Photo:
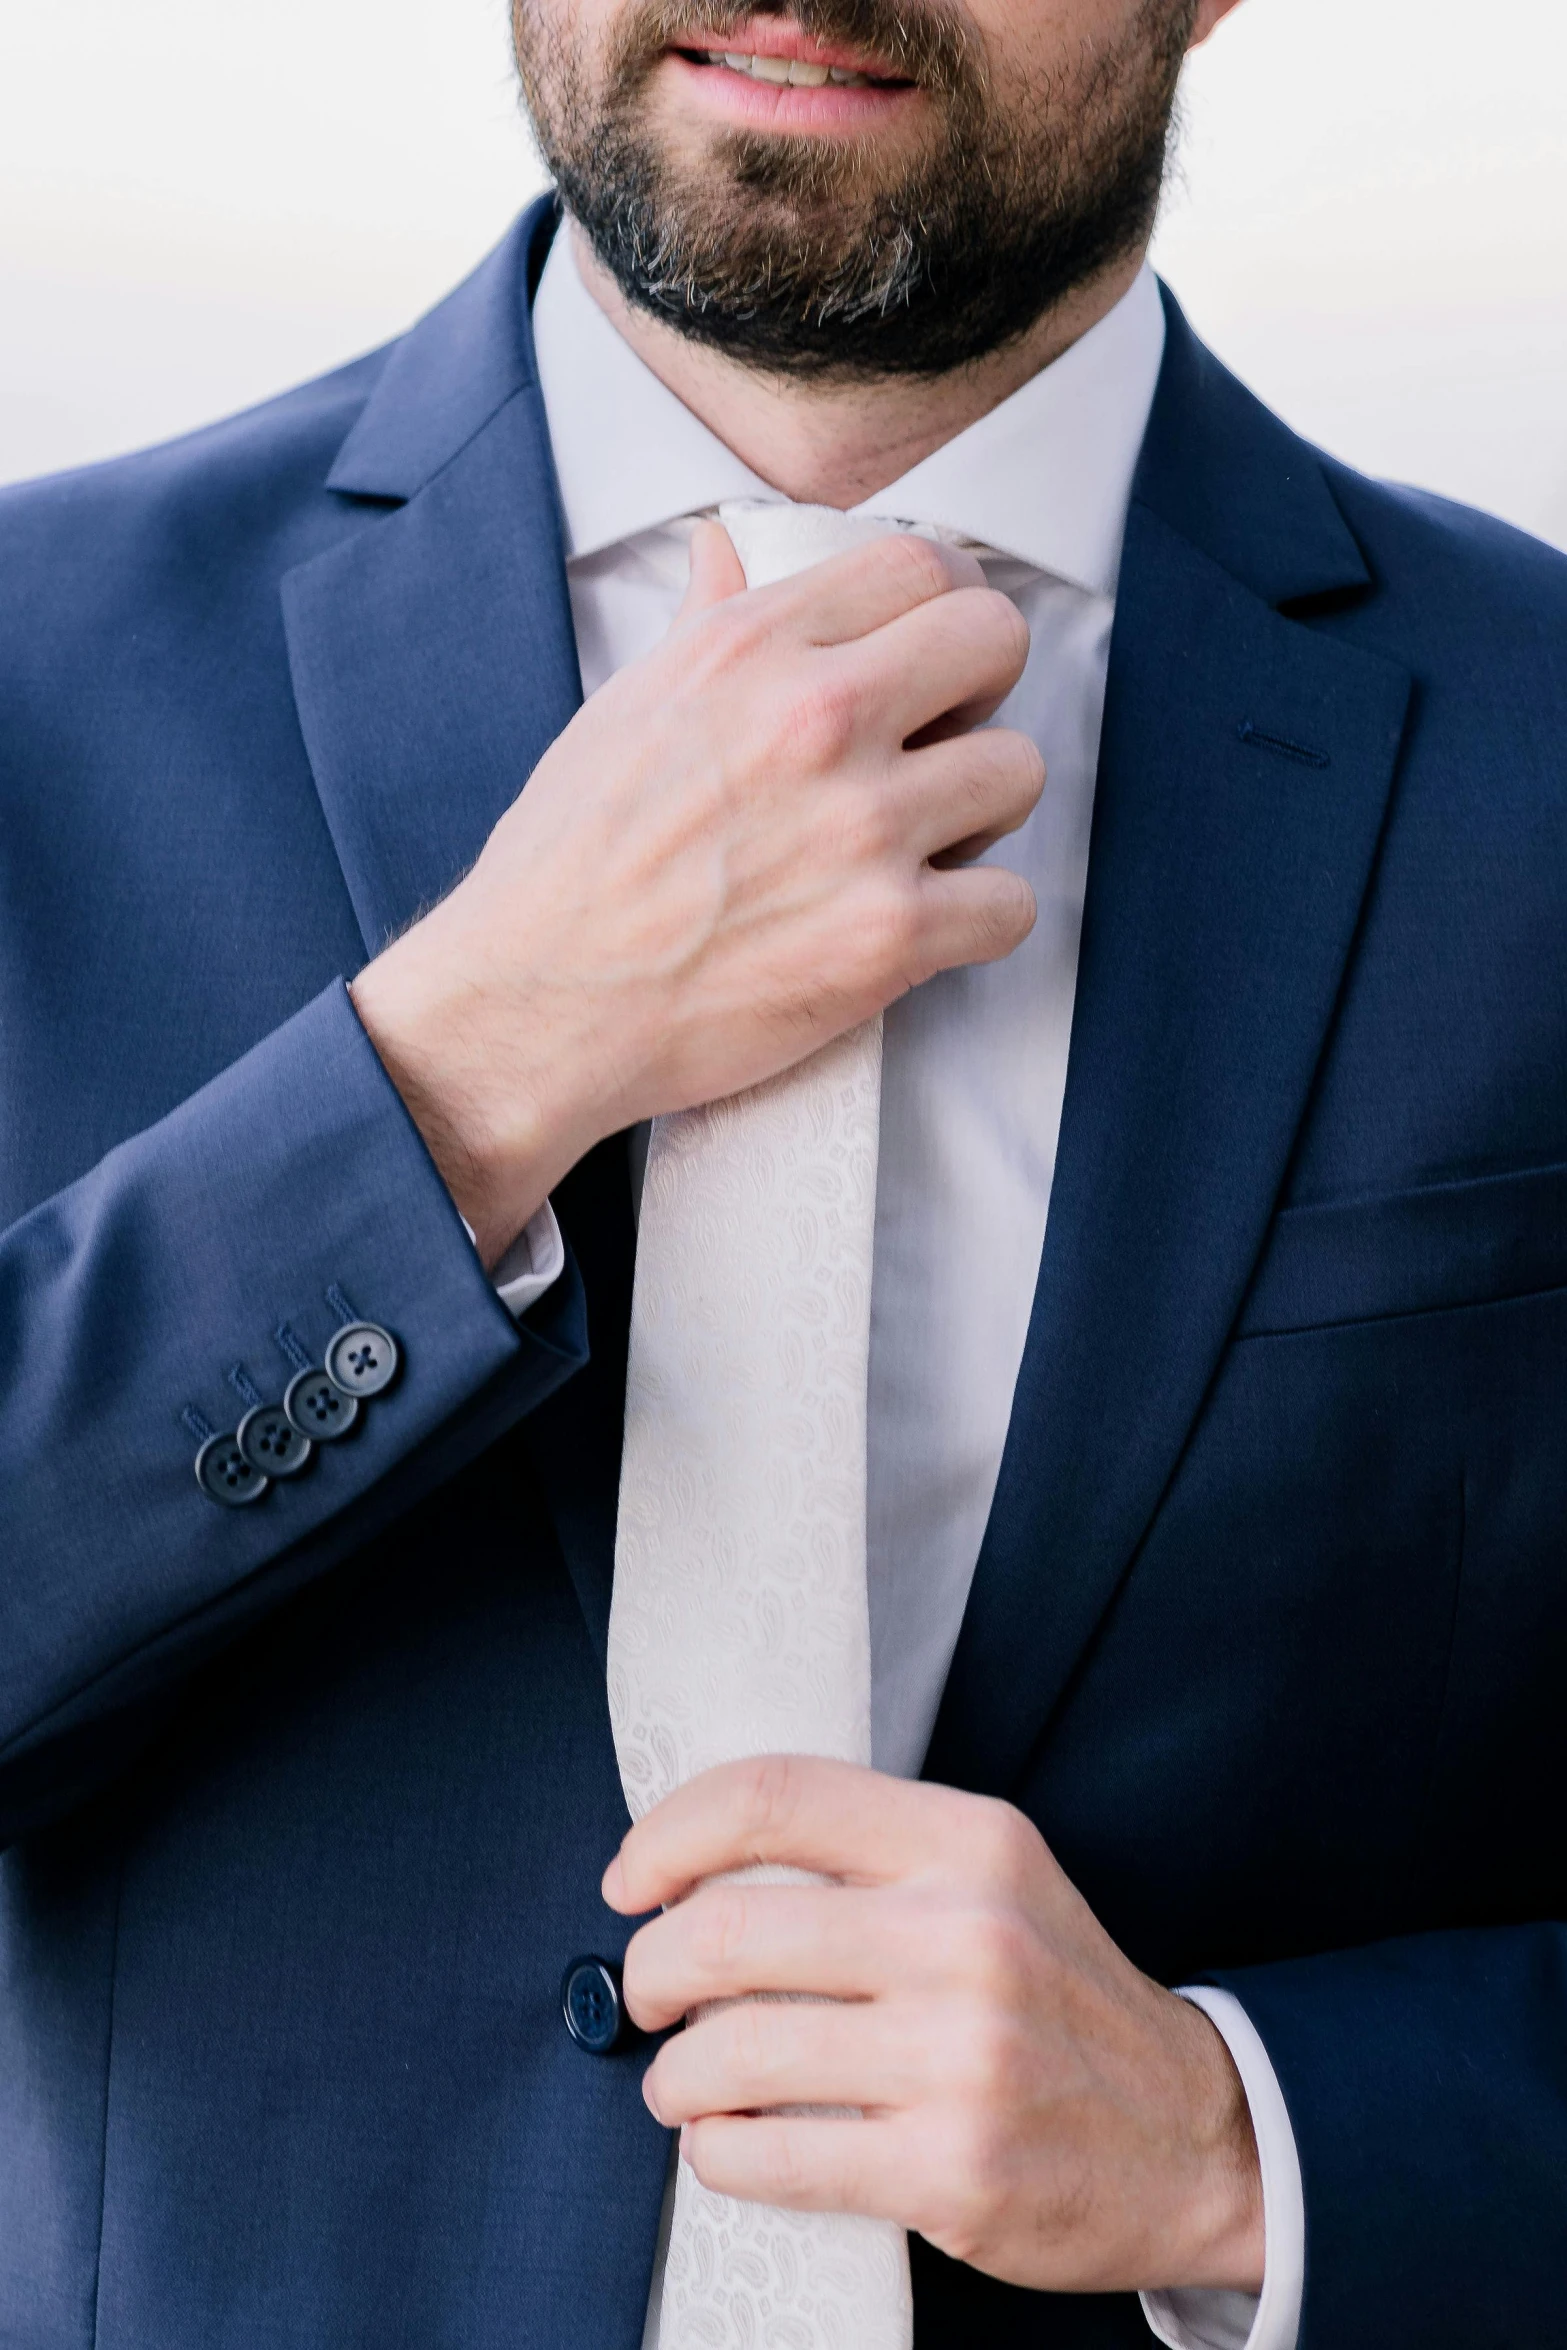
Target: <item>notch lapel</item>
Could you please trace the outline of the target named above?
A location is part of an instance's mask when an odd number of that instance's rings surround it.
[[[529,301],[555,222],[549,199],[533,209],[476,273],[394,349],[327,482],[358,527],[284,579],[283,602],[296,707],[319,795],[369,957],[456,883],[581,700],[548,429],[533,363]],[[529,1447],[590,1632],[602,1655],[607,1629],[632,1235],[625,1147],[622,1137],[597,1149],[559,1190],[555,1205],[587,1291],[591,1363],[550,1403],[547,1439]],[[594,1504],[608,1474],[608,1512]]]
[[[1366,587],[1366,571],[1314,457],[1200,351],[1172,305],[1171,339],[1128,526],[1112,649],[1068,1081],[1040,1278],[994,1505],[927,1766],[929,1775],[1001,1794],[1012,1790],[1130,1564],[1176,1466],[1242,1298],[1284,1176],[1331,1020],[1381,834],[1410,692],[1405,672],[1279,612],[1277,602]]]
[[[290,572],[282,587],[296,705],[319,795],[369,955],[444,893],[466,868],[581,699],[547,429],[533,366],[525,271],[540,265],[552,218],[536,208],[474,276],[396,347],[326,486],[379,512],[331,548]]]

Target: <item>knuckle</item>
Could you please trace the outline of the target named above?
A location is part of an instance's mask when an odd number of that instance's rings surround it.
[[[963,812],[977,824],[1003,812],[1010,814],[1022,799],[1026,788],[1020,759],[1005,738],[982,732],[970,738],[971,748],[962,775]]]
[[[896,853],[900,844],[900,816],[893,795],[874,784],[867,786],[857,779],[844,789],[821,792],[812,816],[809,847],[817,871],[836,880],[840,888],[879,888],[879,871]]]
[[[622,1970],[622,1991],[627,2009],[635,2023],[641,2027],[654,2011],[656,2003],[656,1972],[642,1938],[638,1936],[633,1939],[626,1952]]]
[[[785,2205],[796,2202],[803,2196],[809,2183],[809,2173],[797,2135],[785,2125],[772,2130],[765,2168],[775,2201]]]
[[[924,600],[946,592],[955,582],[941,548],[934,541],[905,532],[875,542],[874,553],[896,584]]]
[[[860,911],[857,922],[860,950],[867,963],[872,986],[878,991],[914,983],[914,974],[924,975],[923,917],[917,891],[902,887],[879,893],[874,901]]]
[[[1007,954],[1032,928],[1037,909],[1037,902],[1031,886],[1014,874],[995,868],[997,886],[987,893],[977,909],[975,919],[977,940],[983,952],[994,958]]]
[[[1011,2020],[1025,2005],[1034,1971],[1032,1937],[1025,1921],[1008,1910],[986,1909],[970,1922],[966,1970],[979,1999],[979,2055],[993,2054],[984,2035],[992,2030],[1011,2033]]]
[[[908,2224],[911,2231],[923,2235],[945,2252],[948,2248],[948,2234],[955,2210],[955,2174],[951,2112],[945,2101],[933,2100],[906,2116],[905,2154],[908,2185]]]
[[[829,772],[845,762],[855,739],[858,717],[858,695],[848,675],[831,673],[817,678],[794,701],[787,724],[788,743],[796,758],[814,772]]]
[[[1034,1869],[1038,1836],[1030,1821],[1012,1805],[996,1799],[983,1798],[978,1801],[971,1825],[971,1854],[973,1865],[982,1882],[1006,1894],[1022,1893]]]
[[[749,1926],[749,1906],[744,1892],[731,1886],[709,1887],[692,1899],[689,1926],[692,1956],[699,1969],[708,1977],[721,1980],[744,1946]]]
[[[714,682],[755,655],[766,640],[768,632],[765,624],[748,605],[748,600],[741,598],[713,607],[695,616],[677,648],[688,685],[698,690],[709,689]]]
[[[1029,739],[1000,730],[983,729],[969,739],[971,747],[962,785],[970,815],[1001,816],[1020,822],[1039,800],[1045,778],[1043,759]]]
[[[956,755],[944,795],[943,815],[948,826],[968,823],[990,811],[1006,778],[1007,758],[982,731],[958,740],[954,747]]]
[[[903,842],[905,823],[895,792],[872,787],[856,793],[845,822],[843,846],[851,862],[857,864],[875,864],[896,852]]]
[[[703,2118],[695,2118],[685,2127],[680,2155],[703,2186],[716,2190],[720,2184],[714,2161],[714,2135]]]
[[[985,2242],[986,2222],[1006,2188],[1008,2172],[1008,2146],[1004,2127],[996,2116],[972,2107],[951,2118],[951,2208],[947,2235],[968,2248],[955,2256],[970,2261]]]
[[[746,2000],[728,2011],[723,2023],[730,2066],[744,2083],[755,2085],[770,2079],[775,2063],[775,2041],[774,2020],[765,2007],[754,2000]]]
[[[1004,760],[1009,777],[1013,778],[1031,801],[1038,798],[1044,787],[1047,777],[1046,763],[1040,748],[1028,735],[1012,730],[998,730],[993,739],[1004,745]]]
[[[1031,641],[1029,627],[1018,607],[998,590],[983,590],[990,607],[992,624],[998,646],[1020,671],[1026,661]]]
[[[786,1755],[769,1755],[749,1759],[738,1768],[736,1786],[739,1831],[747,1846],[766,1858],[768,1848],[787,1835],[798,1808],[800,1797],[799,1774],[794,1758]]]

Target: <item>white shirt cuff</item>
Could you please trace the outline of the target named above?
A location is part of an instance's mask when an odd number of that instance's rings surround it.
[[[1186,2288],[1141,2294],[1142,2309],[1154,2336],[1172,2350],[1296,2350],[1304,2281],[1305,2227],[1303,2185],[1293,2130],[1272,2063],[1249,2015],[1232,1993],[1213,1987],[1183,1988],[1179,1994],[1201,2008],[1225,2040],[1246,2094],[1259,2154],[1265,2221],[1265,2272],[1261,2296],[1226,2290]]]
[[[557,1280],[566,1266],[564,1241],[551,1203],[547,1200],[530,1220],[490,1275],[499,1299],[515,1319],[521,1317]],[[475,1233],[464,1217],[463,1222],[470,1240],[477,1245]]]

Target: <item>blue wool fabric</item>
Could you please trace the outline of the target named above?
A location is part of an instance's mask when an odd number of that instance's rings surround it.
[[[555,218],[547,203],[409,337],[336,375],[175,446],[0,497],[0,2181],[0,2341],[26,2350],[637,2350],[667,2150],[641,2101],[636,2046],[591,2055],[562,2022],[562,1969],[625,1947],[597,1881],[626,1824],[602,1687],[633,1239],[624,1140],[600,1145],[557,1194],[569,1273],[519,1326],[500,1308],[343,982],[464,870],[580,697],[528,302]],[[1302,2350],[1483,2350],[1559,2336],[1567,2166],[1567,1452],[1567,562],[1483,517],[1360,479],[1298,441],[1200,348],[1171,302],[1166,360],[1132,503],[1117,608],[1068,1089],[1046,1248],[1002,1475],[928,1770],[1022,1804],[1113,1935],[1155,1976],[1227,1984],[1253,2015],[1279,2075],[1300,2149],[1308,2226]],[[191,1473],[197,1440],[321,1359],[345,1303],[397,1335],[404,1370],[349,1437],[247,1509],[216,1507]],[[915,2246],[919,2350],[1127,2350],[1148,2340],[1135,2300],[1015,2292]]]

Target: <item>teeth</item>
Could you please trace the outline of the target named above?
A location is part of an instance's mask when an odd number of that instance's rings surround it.
[[[870,77],[858,72],[804,61],[760,56],[748,53],[710,51],[702,53],[706,63],[712,66],[722,66],[775,86],[820,87],[830,82],[838,86],[868,86]]]

